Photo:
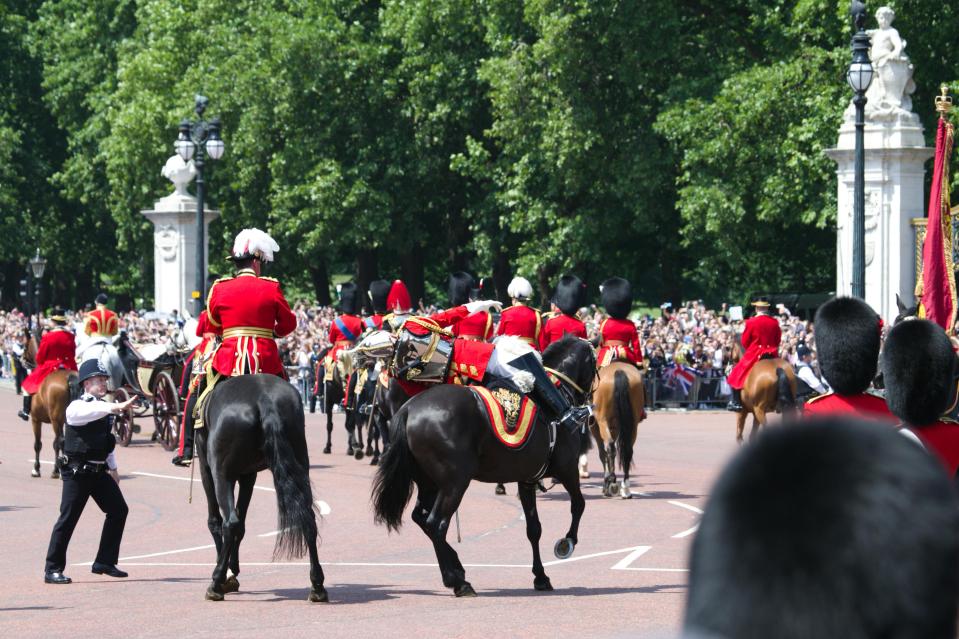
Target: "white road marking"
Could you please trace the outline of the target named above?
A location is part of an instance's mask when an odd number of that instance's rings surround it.
[[[636,546],[634,547],[629,547],[616,550],[594,553],[566,559],[558,559],[543,563],[544,567],[564,564],[602,556],[605,556],[627,552],[633,554],[642,549],[641,555],[651,548],[648,546]]]
[[[675,506],[691,511],[700,515],[704,514],[702,510],[694,506],[678,501],[670,500],[668,503]],[[697,524],[688,529],[676,534],[671,537],[674,539],[678,539],[690,536],[698,530],[699,524]]]
[[[189,482],[191,478],[187,477],[174,476],[162,474],[158,474],[139,471],[133,471],[128,474],[155,478],[176,480]],[[254,489],[272,492],[276,492],[274,488],[265,486],[255,485]],[[196,477],[193,480],[194,483],[200,483],[200,479]]]
[[[686,530],[676,534],[671,537],[675,539],[684,538],[694,533],[698,530],[699,524],[697,524],[692,527]]]
[[[329,515],[332,511],[330,505],[326,502],[322,500],[316,500],[315,502],[319,510],[320,515],[323,516]]]
[[[702,510],[696,507],[682,502],[670,500],[666,503],[682,508],[686,509],[701,515],[703,512]]]
[[[639,546],[628,555],[618,562],[618,563],[611,567],[612,570],[635,570],[629,566],[637,559],[647,552],[652,547],[648,546]]]
[[[213,548],[216,546],[213,544],[209,544],[207,545],[199,546],[187,548],[168,551],[119,558],[118,562],[126,562],[132,560],[149,558],[163,556]],[[71,564],[75,566],[85,566],[92,565],[92,561],[88,562],[82,562]]]

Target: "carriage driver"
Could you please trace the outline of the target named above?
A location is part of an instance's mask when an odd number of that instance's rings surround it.
[[[727,406],[727,410],[738,412],[742,410],[741,397],[741,392],[752,366],[761,359],[778,356],[781,339],[781,330],[778,320],[769,314],[770,301],[766,296],[758,296],[752,303],[757,314],[746,321],[744,330],[742,334],[742,345],[744,349],[744,353],[741,359],[733,368],[726,379],[732,390],[732,397]]]
[[[60,514],[52,532],[46,559],[44,581],[53,584],[69,584],[72,580],[63,574],[66,563],[67,548],[76,525],[89,498],[93,498],[106,515],[96,559],[92,565],[92,573],[115,577],[127,577],[127,573],[118,569],[116,565],[128,508],[118,485],[117,466],[114,453],[115,439],[112,433],[113,415],[123,412],[137,400],[135,396],[120,404],[101,400],[107,391],[108,372],[98,360],[90,359],[82,363],[79,372],[79,382],[83,388],[83,396],[72,401],[66,408],[66,425],[64,431],[63,456],[57,462],[60,468],[62,483]]]
[[[238,269],[235,276],[218,279],[210,289],[207,302],[208,317],[212,327],[222,329],[222,341],[212,357],[212,368],[218,374],[226,377],[244,374],[268,373],[284,377],[284,370],[275,339],[286,336],[296,328],[297,320],[282,292],[278,280],[261,275],[263,264],[273,261],[274,252],[279,250],[277,243],[266,233],[255,228],[242,230],[236,237],[230,258]]]

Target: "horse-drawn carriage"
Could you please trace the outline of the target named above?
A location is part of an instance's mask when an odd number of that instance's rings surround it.
[[[190,352],[189,347],[181,348],[175,343],[168,346],[153,343],[138,347],[133,345],[124,331],[119,337],[117,351],[123,366],[123,383],[113,391],[114,401],[122,402],[131,396],[139,397],[139,407],[130,409],[115,418],[115,431],[118,444],[127,446],[138,429],[134,422],[135,417],[152,417],[154,424],[153,441],[157,441],[167,450],[171,451],[178,447],[181,418],[181,408],[184,398],[180,396],[179,385],[183,372],[184,363]]]

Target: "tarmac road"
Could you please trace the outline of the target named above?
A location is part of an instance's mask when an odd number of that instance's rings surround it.
[[[495,497],[492,485],[473,483],[460,509],[462,543],[456,543],[455,526],[449,536],[479,597],[458,600],[442,584],[430,542],[407,516],[400,535],[373,524],[369,501],[373,467],[346,455],[342,415],[335,417],[334,455],[321,454],[326,432],[321,414],[306,416],[315,496],[322,512],[320,554],[331,604],[309,604],[308,568],[305,559],[271,561],[276,527],[276,509],[270,473],[260,474],[241,547],[241,590],[220,603],[203,600],[215,557],[207,527],[205,499],[197,476],[192,503],[188,503],[190,470],[171,466],[169,453],[149,441],[153,421],[139,420],[143,430],[128,448],[117,449],[122,489],[130,508],[119,563],[131,576],[123,581],[90,574],[103,516],[91,500],[70,544],[66,574],[74,580],[70,586],[45,585],[41,576],[51,528],[58,514],[61,482],[49,478],[51,463],[43,463],[41,479],[30,477],[33,453],[31,427],[15,417],[21,401],[8,387],[0,387],[0,544],[4,573],[0,583],[0,634],[8,638],[95,635],[100,637],[171,637],[188,634],[240,637],[544,637],[674,637],[679,633],[686,586],[688,548],[709,487],[735,449],[733,416],[727,413],[654,413],[641,424],[634,454],[633,500],[603,499],[597,454],[591,452],[591,477],[583,482],[587,505],[574,555],[568,561],[554,561],[551,547],[569,525],[569,499],[559,486],[537,499],[544,532],[541,547],[555,591],[543,594],[532,589],[531,556],[515,485],[506,497]],[[45,425],[42,459],[52,463],[52,430]]]

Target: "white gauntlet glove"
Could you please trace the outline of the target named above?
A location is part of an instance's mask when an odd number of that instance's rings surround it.
[[[496,300],[481,300],[467,303],[465,306],[470,313],[473,313],[481,311],[489,311],[495,309],[497,312],[502,310],[502,303]]]

